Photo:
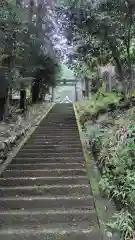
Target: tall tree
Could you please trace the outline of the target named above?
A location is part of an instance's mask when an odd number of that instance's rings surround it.
[[[64,11],[65,20],[66,24],[63,26],[66,26],[65,30],[67,36],[69,40],[73,45],[76,50],[74,55],[71,59],[77,58],[75,59],[81,63],[86,62],[90,68],[95,64],[95,66],[99,64],[109,63],[110,62],[116,65],[118,76],[123,88],[124,95],[126,96],[127,92],[129,92],[132,87],[133,81],[133,71],[134,57],[132,56],[131,45],[134,40],[135,18],[135,2],[132,0],[118,0],[86,1],[80,0],[82,1],[70,1],[72,2],[65,1],[64,5],[60,3],[61,8],[58,10],[61,11],[64,7],[65,13]]]
[[[1,64],[0,73],[1,78],[0,83],[0,104],[1,108],[0,113],[2,119],[4,115],[4,107],[8,94],[8,89],[15,88],[22,91],[20,92],[21,98],[20,107],[25,109],[25,97],[26,93],[25,91],[26,87],[32,79],[34,84],[36,80],[40,82],[39,85],[35,85],[35,91],[37,91],[37,101],[40,97],[41,93],[41,88],[45,93],[44,89],[46,89],[46,85],[50,85],[54,84],[55,80],[55,73],[58,66],[55,53],[53,49],[49,32],[51,32],[51,25],[49,28],[49,14],[47,10],[47,6],[45,5],[44,1],[38,1],[38,5],[36,5],[34,0],[28,0],[26,5],[26,1],[16,0],[7,0],[1,3],[0,14],[0,31],[1,35],[0,44],[0,66]],[[47,71],[47,77],[44,75],[43,70]],[[52,71],[50,70],[50,66],[52,67]],[[40,80],[38,79],[40,75]]]

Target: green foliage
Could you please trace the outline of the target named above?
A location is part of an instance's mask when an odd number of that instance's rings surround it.
[[[114,230],[122,233],[121,235],[121,239],[124,240],[134,239],[133,238],[134,224],[132,215],[127,211],[120,211],[122,212],[118,213],[113,216],[112,217],[112,222],[108,223],[107,225],[113,232]]]
[[[115,119],[115,125],[117,122],[117,125],[112,126],[112,129],[103,129],[99,126],[95,125],[94,124],[92,132],[90,127],[88,135],[90,140],[94,140],[99,151],[99,155],[96,155],[97,159],[98,168],[102,167],[102,177],[100,183],[100,187],[103,193],[108,196],[108,198],[114,201],[116,205],[118,210],[121,211],[118,215],[115,215],[114,221],[107,226],[111,227],[113,230],[117,230],[121,232],[121,239],[133,239],[134,224],[134,218],[133,213],[135,209],[135,167],[134,163],[135,155],[135,138],[134,134],[135,130],[135,125],[133,124],[134,118],[134,110],[130,110],[125,118],[124,120],[125,122],[126,128],[123,126],[120,130],[120,122],[118,123]],[[130,123],[128,127],[127,128],[127,123]],[[128,115],[129,113],[133,115]]]
[[[105,170],[103,174],[102,181],[101,179],[100,185],[103,191],[110,199],[114,200],[118,208],[118,209],[127,208],[131,211],[131,209],[134,209],[135,193],[135,186],[134,188],[135,180],[135,174],[133,170],[128,170],[123,173],[122,174],[120,170],[119,173],[120,174],[118,177],[118,171],[117,169],[117,174],[116,176],[115,166],[111,165],[108,169]],[[114,166],[114,171],[109,169],[110,168],[113,168]]]
[[[39,2],[36,7],[34,2],[28,0],[28,7],[26,4],[22,5],[22,1],[13,1],[7,0],[1,5],[0,12],[0,32],[1,36],[0,43],[0,65],[1,69],[6,68],[6,72],[5,77],[3,73],[3,81],[6,79],[7,84],[10,89],[19,89],[25,88],[31,85],[32,89],[35,84],[34,91],[38,93],[35,93],[37,102],[42,91],[42,100],[44,97],[46,89],[50,86],[54,86],[56,82],[60,68],[53,49],[51,45],[51,41],[48,34],[48,42],[45,41],[45,34],[47,35],[51,29],[50,25],[50,20],[48,20],[48,13],[46,14],[46,18],[43,17],[43,13],[45,5],[43,3],[42,8],[39,9]],[[43,23],[45,27],[45,31],[43,28]]]
[[[116,105],[119,100],[119,97],[115,95],[105,94],[101,91],[100,95],[97,93],[93,95],[91,101],[85,101],[77,105],[80,116],[84,116],[85,109],[89,109],[87,113],[89,114],[87,120],[85,117],[85,126],[90,145],[94,158],[101,173],[101,180],[99,184],[102,193],[115,202],[117,209],[119,213],[112,218],[112,222],[107,225],[114,232],[120,232],[122,240],[134,239],[134,224],[135,220],[134,216],[135,206],[135,166],[134,162],[135,156],[135,126],[134,122],[135,116],[135,109],[134,107],[124,112],[117,109],[114,114],[106,112],[93,121],[87,121],[88,119],[92,119],[93,114],[104,106],[105,108],[109,104],[114,102]],[[109,126],[108,123],[111,119],[111,123]],[[83,122],[84,124],[84,117]]]
[[[105,133],[104,129],[102,129],[98,126],[100,125],[95,125],[97,126],[92,126],[88,128],[87,134],[89,138],[90,141],[95,141],[96,140],[97,141],[102,139]]]
[[[69,80],[72,79],[70,80],[75,80],[74,72],[70,69],[69,69],[67,65],[63,64],[61,66],[61,79],[65,79]]]
[[[78,102],[78,106],[80,117],[80,121],[82,125],[88,120],[90,120],[94,115],[98,114],[99,111],[103,110],[107,110],[108,105],[111,104],[116,104],[118,103],[120,99],[118,95],[115,93],[106,93],[102,91],[100,91],[93,95],[92,94],[91,100],[87,101],[83,101],[79,103]]]
[[[102,1],[86,1],[82,0],[80,1],[71,1],[71,3],[65,2],[67,3],[66,18],[65,23],[68,18],[69,22],[65,24],[68,38],[75,48],[74,54],[72,54],[71,58],[71,62],[80,65],[81,67],[77,68],[77,71],[82,72],[82,65],[85,64],[90,71],[92,71],[99,65],[103,65],[109,63],[116,65],[117,69],[118,76],[118,80],[122,83],[123,90],[125,94],[131,88],[132,84],[132,69],[134,62],[134,45],[135,13],[135,4],[133,0],[125,1],[112,0]],[[128,84],[125,84],[125,80],[129,79],[128,80]],[[70,33],[72,28],[72,34]]]

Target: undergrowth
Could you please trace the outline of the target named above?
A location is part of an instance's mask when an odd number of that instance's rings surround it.
[[[100,92],[93,94],[90,100],[86,100],[82,101],[77,104],[77,108],[80,118],[80,122],[83,126],[85,122],[90,119],[96,114],[100,111],[107,111],[107,107],[112,104],[117,104],[119,102],[120,98],[116,93],[109,93]]]
[[[98,134],[96,140],[98,143],[96,145],[98,149],[98,156],[96,157],[97,163],[101,172],[102,176],[100,183],[101,188],[103,193],[108,196],[108,198],[114,201],[118,210],[121,212],[117,215],[118,219],[115,217],[116,219],[114,223],[112,223],[112,229],[115,222],[117,230],[120,230],[122,239],[126,240],[127,239],[133,239],[134,227],[134,216],[133,214],[135,210],[135,166],[134,162],[135,158],[135,129],[134,125],[127,125],[125,120],[125,126],[120,127],[116,126],[110,131],[101,131],[101,135]],[[124,215],[127,218],[123,218]],[[129,222],[131,224],[126,224]],[[122,223],[120,226],[120,222]]]
[[[129,240],[130,239],[135,239],[134,236],[135,238],[133,231],[134,228],[133,219],[132,215],[127,211],[123,211],[122,209],[122,211],[114,215],[111,220],[107,225],[107,226],[110,230],[115,231],[115,235],[117,232],[121,234],[121,239]],[[118,235],[119,237],[119,234]]]
[[[121,236],[121,239],[126,240],[131,239],[135,239],[134,232],[134,226],[135,220],[134,216],[135,208],[135,122],[135,108],[133,107],[127,111],[118,113],[116,109],[115,117],[109,113],[105,118],[100,121],[95,121],[91,123],[86,124],[87,120],[91,118],[91,116],[104,107],[107,108],[108,104],[113,103],[118,103],[119,99],[114,93],[106,96],[100,95],[97,101],[95,94],[92,98],[92,102],[85,105],[83,101],[79,106],[78,110],[80,114],[80,119],[82,126],[85,122],[85,129],[87,129],[87,133],[93,156],[96,162],[101,174],[100,188],[103,195],[106,195],[109,199],[114,201],[119,212],[112,217],[112,221],[106,225],[113,230],[120,232]],[[112,120],[110,125],[105,124],[111,116]]]

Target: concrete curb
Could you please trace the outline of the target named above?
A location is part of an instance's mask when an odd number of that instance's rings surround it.
[[[36,129],[40,123],[47,115],[53,107],[56,104],[52,104],[51,106],[43,116],[40,116],[42,117],[38,120],[37,121],[30,129],[27,127],[28,128],[27,131],[28,131],[26,137],[21,141],[19,145],[15,147],[16,148],[11,150],[13,150],[11,154],[10,152],[8,153],[7,154],[7,159],[1,164],[0,169],[0,176],[3,173],[7,166],[11,163],[12,159],[16,156],[20,149],[28,139],[33,133]]]

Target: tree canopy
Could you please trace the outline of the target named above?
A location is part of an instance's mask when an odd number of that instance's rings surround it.
[[[104,0],[94,1],[90,0],[86,1],[82,0],[78,1],[72,0],[74,1],[58,1],[58,12],[63,12],[63,27],[64,25],[63,31],[68,39],[69,44],[73,45],[73,52],[70,56],[70,64],[75,67],[76,70],[84,73],[88,71],[88,68],[92,73],[96,69],[98,65],[104,65],[108,63],[114,64],[116,67],[119,80],[122,84],[124,94],[127,94],[132,88],[134,81],[133,75],[134,71],[135,53],[135,2],[132,0]]]
[[[50,5],[48,10],[46,3],[45,5],[43,1],[37,1],[37,6],[34,0],[25,1],[17,0],[5,0],[7,1],[2,1],[0,11],[0,32],[1,36],[0,43],[0,68],[1,74],[0,85],[2,86],[4,82],[7,82],[7,89],[14,87],[22,89],[26,86],[31,82],[33,90],[33,100],[36,101],[39,97],[41,90],[46,89],[46,87],[55,85],[55,76],[59,70],[59,66],[57,58],[52,44],[51,37],[51,32],[53,28],[53,25],[49,16],[49,12],[47,12],[51,9]],[[3,91],[2,87],[0,91]]]

